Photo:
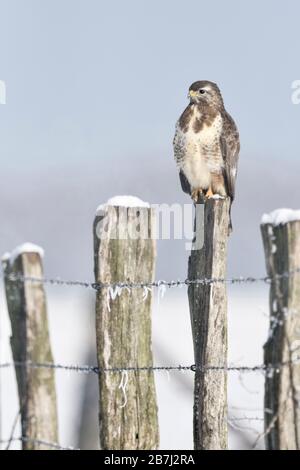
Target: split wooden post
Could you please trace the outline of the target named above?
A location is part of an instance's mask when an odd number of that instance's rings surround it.
[[[42,258],[42,250],[34,245],[26,244],[16,249],[12,254],[5,255],[2,259],[4,274],[7,304],[12,328],[11,344],[13,359],[16,364],[15,368],[17,380],[20,407],[23,450],[48,450],[47,446],[34,441],[37,440],[58,443],[58,433],[55,382],[54,370],[43,368],[33,368],[25,363],[53,363],[48,328],[46,297],[43,284],[39,282],[23,282],[17,278],[24,277],[43,278]]]
[[[227,372],[223,370],[208,370],[204,368],[208,366],[226,367],[227,363],[227,303],[226,284],[220,283],[193,284],[189,285],[188,291],[194,348],[195,364],[200,367],[195,372],[194,399],[194,448],[198,450],[219,450],[227,448]],[[226,278],[227,247],[230,203],[229,199],[208,200],[204,207],[202,224],[200,223],[201,206],[196,204],[195,233],[199,240],[203,234],[203,245],[201,249],[195,245],[196,249],[192,249],[189,259],[188,274],[188,280],[203,279]]]
[[[270,290],[270,323],[268,339],[264,346],[264,365],[271,368],[266,372],[265,385],[265,442],[267,450],[300,450],[300,362],[295,360],[300,359],[300,218],[295,212],[283,209],[264,216],[262,220],[261,229],[265,253],[267,274],[271,277]]]
[[[115,202],[98,208],[94,224],[95,279],[97,283],[135,283],[152,282],[154,278],[155,257],[154,212],[141,201],[137,200],[136,207],[127,207],[127,199],[119,199]],[[159,444],[158,419],[155,387],[153,370],[144,371],[100,372],[99,377],[100,401],[99,405],[100,439],[101,448],[113,450],[156,449]],[[98,365],[100,370],[108,368],[147,367],[153,365],[151,342],[151,315],[152,293],[146,289],[140,288],[121,289],[104,287],[97,291],[96,306],[96,328]]]

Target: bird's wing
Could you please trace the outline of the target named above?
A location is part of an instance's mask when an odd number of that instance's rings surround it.
[[[178,167],[181,186],[183,191],[188,194],[191,194],[191,188],[190,184],[183,171],[182,168],[184,162],[186,151],[186,145],[185,138],[184,134],[181,129],[179,123],[177,123],[173,142],[174,154],[174,158]]]
[[[186,152],[185,145],[185,137],[180,127],[180,125],[178,121],[175,129],[175,133],[173,141],[174,158],[176,162],[177,168],[181,168],[182,165],[185,157],[185,150]]]
[[[221,149],[222,154],[224,162],[224,173],[227,192],[231,199],[233,200],[235,195],[235,184],[237,173],[238,162],[240,147],[240,143],[238,130],[234,121],[228,113],[225,110],[222,115],[223,119],[223,127],[220,139]]]
[[[191,195],[191,186],[188,180],[182,170],[180,170],[179,174],[181,186],[183,191],[188,194]]]

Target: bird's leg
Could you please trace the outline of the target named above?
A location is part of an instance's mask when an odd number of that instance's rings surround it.
[[[202,189],[194,189],[191,194],[191,197],[195,204],[199,201],[198,200],[199,196],[203,194],[203,193]]]
[[[208,199],[212,198],[212,197],[214,194],[210,185],[205,195],[206,198]]]

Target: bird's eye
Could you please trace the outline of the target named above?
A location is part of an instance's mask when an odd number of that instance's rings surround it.
[[[200,94],[205,94],[206,92],[206,90],[202,89],[199,90]]]

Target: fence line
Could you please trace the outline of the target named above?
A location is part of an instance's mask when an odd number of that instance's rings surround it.
[[[193,285],[208,285],[220,283],[231,284],[252,284],[258,282],[269,283],[281,279],[290,277],[300,273],[300,267],[291,271],[287,271],[273,276],[254,277],[250,276],[246,277],[218,278],[207,278],[197,279],[173,280],[169,281],[161,280],[150,282],[123,282],[105,283],[74,280],[68,280],[57,278],[41,278],[28,276],[24,276],[17,274],[11,274],[7,276],[7,279],[13,282],[27,282],[54,285],[81,287],[90,288],[95,290],[99,290],[105,288],[124,288],[128,289],[145,288],[158,288],[162,286],[170,288]],[[0,275],[0,279],[5,278]]]
[[[21,437],[15,437],[11,439],[6,439],[0,440],[0,444],[8,444],[12,442],[29,442],[45,446],[58,450],[81,450],[81,449],[70,446],[64,447],[56,443],[37,439],[31,439],[24,436],[19,436]]]
[[[191,364],[193,365],[163,366],[120,367],[100,368],[97,366],[85,365],[81,366],[77,365],[67,365],[48,363],[35,363],[28,361],[20,361],[0,363],[0,369],[16,367],[25,368],[27,367],[39,369],[39,368],[54,369],[71,371],[81,373],[92,373],[98,375],[102,373],[130,372],[151,371],[190,371],[195,372],[196,370],[203,371],[250,372],[279,372],[281,368],[295,364],[300,364],[300,355],[292,360],[279,363],[266,365],[264,364],[253,366],[211,366]]]
[[[260,283],[271,284],[272,288],[277,281],[287,279],[300,273],[300,268],[296,268],[290,271],[285,271],[261,277],[234,277],[230,278],[222,277],[204,277],[206,273],[196,273],[197,278],[173,281],[158,280],[150,282],[100,282],[96,277],[96,282],[32,276],[16,273],[11,273],[5,276],[0,275],[0,279],[21,283],[17,288],[23,288],[22,283],[46,284],[50,285],[82,287],[94,290],[100,295],[102,289],[107,289],[107,300],[113,300],[124,290],[142,289],[144,301],[147,297],[148,293],[158,287],[158,294],[163,294],[167,288],[197,286],[209,286],[219,284],[249,284]],[[66,365],[49,362],[35,361],[15,361],[0,363],[0,370],[11,368],[27,368],[61,370],[96,375],[100,376],[105,373],[125,373],[129,372],[158,371],[201,372],[214,371],[235,372],[242,373],[261,372],[266,375],[266,380],[273,377],[278,373],[285,367],[300,363],[300,356],[292,358],[281,357],[282,361],[271,360],[261,364],[252,366],[244,365],[213,365],[214,360],[207,360],[211,365],[206,365],[198,356],[195,360],[196,364],[186,365],[144,366],[106,367],[102,367],[90,365]],[[23,429],[20,437],[14,437],[16,422],[15,418],[9,440],[0,440],[0,444],[9,444],[13,442],[33,443],[39,446],[44,446],[58,450],[80,450],[73,447],[64,447],[52,441],[59,440],[54,436],[44,436],[47,440],[34,439],[39,436],[26,436]],[[269,340],[277,328],[285,323],[289,316],[294,314],[294,310],[282,309],[283,313],[279,318],[277,314],[270,315],[271,322],[269,332]],[[239,427],[239,422],[264,421],[264,419],[256,416],[235,416],[226,418],[227,422],[237,429],[248,429],[245,427]],[[267,427],[263,433],[259,433],[253,447],[255,448],[260,439],[271,433],[278,419],[278,413],[266,411],[272,415]],[[134,360],[118,360],[110,362],[115,363],[135,364]],[[123,374],[120,385],[124,394],[126,403],[126,386],[123,382]],[[153,362],[147,359],[142,362],[147,363]],[[139,277],[130,276],[131,279],[139,279]],[[227,363],[223,358],[221,364]],[[148,277],[141,275],[142,280]],[[294,353],[296,349],[288,350]],[[295,262],[296,267],[300,263]],[[215,273],[222,275],[226,273]],[[108,310],[110,311],[109,301]]]
[[[58,443],[50,442],[38,439],[31,439],[24,436],[18,437],[12,437],[8,439],[0,439],[0,445],[9,445],[13,442],[31,442],[38,445],[42,445],[57,450],[67,450],[78,451],[82,449],[76,447],[70,446],[62,446]],[[236,429],[244,430],[248,428],[239,426],[239,425],[235,423],[241,422],[248,421],[248,422],[255,421],[263,421],[263,418],[259,417],[252,417],[245,416],[241,417],[229,417],[227,421],[231,425]]]
[[[228,419],[231,423],[231,421],[235,422],[244,421],[264,421],[264,418],[262,417],[252,417],[244,416],[242,417],[229,417]]]
[[[67,450],[78,451],[82,449],[76,447],[70,446],[62,446],[57,443],[51,442],[46,441],[38,439],[31,439],[24,436],[18,437],[12,437],[8,439],[0,439],[0,445],[6,444],[5,445],[9,444],[13,442],[31,442],[36,444],[46,446],[58,450]],[[263,418],[259,417],[251,417],[246,416],[240,417],[233,417],[228,417],[228,423],[232,425],[237,429],[248,429],[244,427],[241,427],[235,423],[243,421],[263,421]],[[251,429],[253,428],[248,428]]]

